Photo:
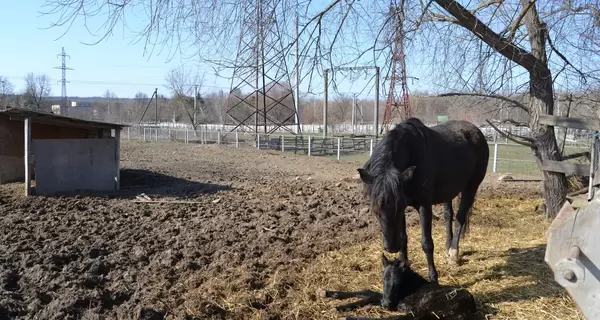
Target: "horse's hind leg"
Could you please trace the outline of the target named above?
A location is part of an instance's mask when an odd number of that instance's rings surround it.
[[[454,232],[450,249],[448,251],[450,262],[453,263],[458,264],[459,248],[460,237],[464,235],[466,228],[471,208],[475,200],[475,196],[478,188],[464,190],[461,194],[461,198],[459,208],[456,214],[456,222]]]
[[[452,226],[453,224],[454,214],[452,206],[452,201],[451,201],[444,203],[444,217],[446,225],[446,244],[445,248],[447,253],[449,254],[449,250],[451,247],[452,240],[453,236],[453,230]]]

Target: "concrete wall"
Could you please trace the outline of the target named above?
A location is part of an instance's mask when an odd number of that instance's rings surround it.
[[[0,184],[15,181],[22,181],[24,178],[24,128],[22,122],[11,121],[8,116],[0,114]]]
[[[41,155],[35,163],[35,171],[36,175],[35,190],[35,195],[45,195],[65,193],[72,193],[78,191],[111,191],[116,190],[116,179],[118,164],[115,157],[116,139],[38,139],[32,141],[32,149],[34,154],[43,155],[43,161],[40,161]]]

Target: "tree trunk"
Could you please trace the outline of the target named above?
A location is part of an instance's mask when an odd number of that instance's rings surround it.
[[[541,80],[539,74],[533,73],[530,76],[530,105],[531,119],[530,126],[534,142],[533,151],[535,155],[540,161],[547,160],[561,161],[561,155],[557,143],[553,127],[539,124],[539,114],[552,114],[554,100],[551,80],[544,80],[553,78],[544,76]],[[558,213],[565,201],[568,190],[568,182],[564,173],[546,171],[542,171],[544,178],[544,189],[545,211],[546,216],[553,219]]]
[[[535,4],[531,5],[529,0],[520,0],[523,8],[528,8],[523,20],[527,29],[532,52],[527,51],[511,41],[495,32],[487,25],[478,19],[468,10],[454,0],[433,0],[442,7],[456,19],[455,23],[468,30],[502,55],[523,67],[530,73],[530,90],[529,113],[531,118],[530,127],[534,141],[533,151],[540,161],[547,160],[561,161],[561,157],[558,147],[553,127],[539,124],[539,115],[544,114],[553,115],[554,103],[552,80],[552,75],[548,65],[546,50],[546,25],[541,21]],[[561,173],[544,171],[544,196],[546,208],[546,216],[556,217],[566,198],[568,184],[565,174]]]
[[[547,30],[546,26],[540,19],[535,4],[525,14],[524,20],[528,33],[531,46],[531,54],[537,58],[538,64],[529,70],[530,78],[530,97],[529,106],[531,119],[530,127],[534,143],[533,150],[536,156],[540,161],[549,160],[560,161],[561,157],[553,127],[539,124],[539,114],[547,114],[552,115],[554,110],[554,95],[551,71],[548,67],[548,61],[546,51],[546,36]],[[544,181],[544,189],[545,211],[547,217],[554,218],[558,213],[565,201],[568,189],[568,182],[564,173],[543,171]],[[523,7],[528,6],[529,0],[521,0]]]

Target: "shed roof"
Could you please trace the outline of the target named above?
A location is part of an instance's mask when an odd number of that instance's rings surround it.
[[[0,110],[0,114],[8,115],[13,120],[22,120],[25,118],[31,118],[33,123],[37,123],[57,126],[76,127],[85,127],[109,129],[121,129],[125,127],[129,127],[129,125],[104,122],[84,120],[55,114],[46,112],[15,108],[10,108],[5,110]]]

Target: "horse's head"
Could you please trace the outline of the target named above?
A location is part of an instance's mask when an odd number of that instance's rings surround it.
[[[377,217],[379,221],[383,237],[383,244],[386,251],[393,253],[400,251],[401,247],[406,240],[404,212],[408,204],[408,200],[405,191],[405,185],[412,177],[416,166],[411,166],[401,172],[393,167],[376,175],[372,175],[367,169],[359,168],[358,170],[361,179],[366,187],[366,193],[370,198],[371,210]]]
[[[397,259],[389,261],[386,256],[382,254],[383,274],[383,289],[381,303],[382,307],[393,311],[398,305],[406,294],[403,294],[406,288],[406,283],[411,281],[407,278],[412,276],[411,270],[405,260],[401,257]]]

